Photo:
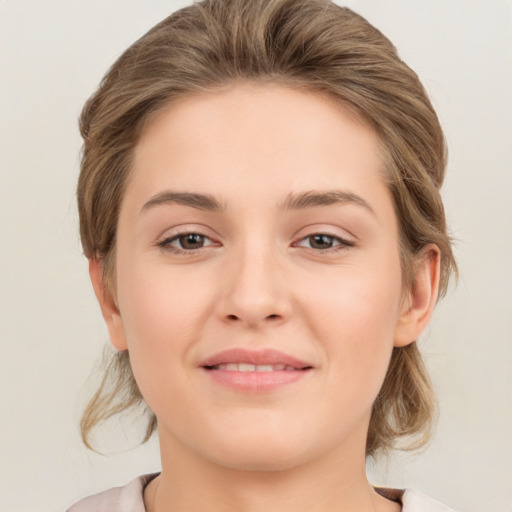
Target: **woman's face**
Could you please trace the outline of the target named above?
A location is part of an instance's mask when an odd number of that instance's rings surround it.
[[[135,376],[143,396],[158,418],[162,446],[232,468],[271,469],[291,467],[319,457],[354,452],[363,457],[366,434],[373,402],[383,382],[393,346],[404,342],[401,333],[402,298],[398,232],[392,201],[383,180],[383,170],[375,133],[326,97],[275,85],[239,84],[223,91],[190,97],[172,105],[149,124],[136,148],[134,167],[121,207],[117,235],[115,304],[109,325],[112,341],[118,349],[128,349]]]

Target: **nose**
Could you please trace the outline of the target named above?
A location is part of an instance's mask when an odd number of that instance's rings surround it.
[[[269,325],[277,325],[284,322],[290,317],[292,308],[291,303],[290,282],[287,286],[283,264],[276,253],[270,248],[265,249],[261,247],[252,249],[248,248],[240,254],[234,254],[231,261],[226,261],[226,267],[223,274],[221,297],[217,304],[217,310],[222,321],[233,324],[237,323],[253,329],[262,328]]]

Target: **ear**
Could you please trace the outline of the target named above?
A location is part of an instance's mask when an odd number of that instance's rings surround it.
[[[106,285],[102,266],[100,260],[92,257],[89,261],[89,273],[96,297],[98,301],[105,321],[108,329],[111,343],[117,350],[122,351],[127,350],[127,345],[124,333],[124,329],[119,309],[118,310],[117,302],[113,294]]]
[[[407,292],[402,304],[399,318],[396,326],[394,346],[399,347],[405,346],[417,340],[426,327],[429,322],[434,310],[438,295],[440,274],[440,252],[438,247],[433,244],[429,244],[422,253],[418,261],[414,275],[414,280],[411,290]]]

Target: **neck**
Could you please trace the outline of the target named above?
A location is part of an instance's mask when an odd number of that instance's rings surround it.
[[[248,512],[396,512],[400,510],[399,505],[379,496],[367,482],[364,451],[353,449],[361,443],[347,443],[348,449],[332,451],[319,459],[278,470],[248,470],[226,467],[207,460],[173,441],[169,433],[159,432],[162,458],[162,473],[146,488],[145,499],[147,512],[162,512],[169,510],[176,512],[185,512],[204,509],[210,512],[233,512],[242,510]]]

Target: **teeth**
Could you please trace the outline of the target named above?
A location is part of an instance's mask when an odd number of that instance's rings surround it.
[[[246,372],[260,372],[283,371],[294,371],[297,369],[295,367],[282,364],[266,365],[257,365],[245,363],[226,363],[217,365],[212,368],[219,370],[235,371]]]
[[[273,369],[272,365],[260,365],[256,366],[256,371],[261,372],[266,372],[273,371]]]

